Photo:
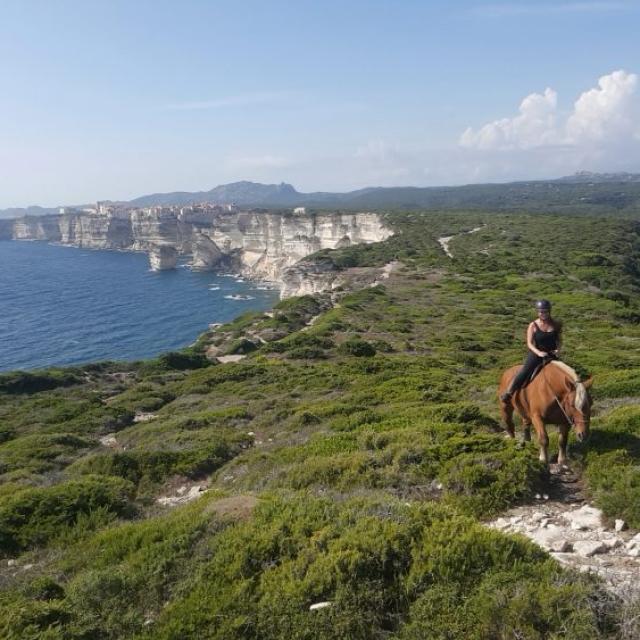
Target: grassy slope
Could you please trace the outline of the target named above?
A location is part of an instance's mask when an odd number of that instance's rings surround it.
[[[402,264],[383,285],[344,295],[330,311],[325,296],[288,300],[277,306],[273,318],[253,313],[202,337],[196,351],[131,365],[107,364],[29,376],[14,374],[0,378],[0,555],[18,560],[1,568],[0,636],[10,638],[485,638],[616,638],[616,605],[601,606],[600,587],[586,577],[567,574],[527,541],[482,529],[480,520],[532,495],[545,479],[533,446],[519,447],[501,437],[494,392],[500,370],[522,358],[523,334],[535,297],[549,296],[566,325],[565,352],[568,363],[595,375],[593,439],[585,448],[572,443],[572,457],[583,470],[595,499],[611,517],[621,515],[640,528],[640,377],[638,280],[639,226],[631,220],[467,213],[438,215],[413,213],[388,216],[399,233],[386,242],[322,255],[342,266],[380,266],[394,258]],[[211,478],[211,490],[197,502],[166,512],[153,498],[186,479]],[[197,351],[215,343],[227,352],[247,347],[258,347],[240,364],[205,366]],[[482,230],[452,240],[453,261],[443,255],[435,239],[481,226]],[[103,447],[98,438],[116,430],[119,449]],[[132,423],[135,411],[153,411],[158,417],[146,423]],[[310,613],[309,604],[331,600],[332,606]],[[304,321],[319,314],[313,325],[301,331]],[[255,334],[269,337],[266,345],[255,341]]]

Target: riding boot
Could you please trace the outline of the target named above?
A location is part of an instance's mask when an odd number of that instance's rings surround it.
[[[505,402],[506,402],[510,401],[515,391],[513,388],[513,384],[510,384],[508,389],[503,393],[499,396],[500,401]]]

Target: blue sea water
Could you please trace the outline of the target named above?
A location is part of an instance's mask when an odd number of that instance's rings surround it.
[[[150,272],[147,256],[139,253],[87,250],[35,242],[1,241],[0,246],[0,371],[37,368],[102,360],[132,360],[153,357],[163,352],[189,346],[211,323],[229,321],[245,311],[269,309],[278,301],[278,291],[257,289],[255,283],[237,281],[235,277],[193,272],[186,268],[160,272]],[[232,300],[224,297],[237,294],[252,296],[250,300]]]

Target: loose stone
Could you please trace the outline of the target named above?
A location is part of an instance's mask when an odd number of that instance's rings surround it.
[[[627,527],[626,523],[624,520],[620,519],[616,519],[615,522],[615,530],[616,532],[620,532],[626,529]]]
[[[607,546],[603,542],[599,541],[581,540],[583,541],[577,541],[573,543],[573,548],[576,553],[584,557],[590,557],[599,553],[607,552]]]

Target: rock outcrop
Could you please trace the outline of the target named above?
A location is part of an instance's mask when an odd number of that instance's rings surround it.
[[[12,221],[11,231],[5,230],[5,235],[17,240],[42,240],[86,248],[143,251],[148,253],[152,269],[173,269],[181,255],[189,257],[192,268],[201,270],[234,269],[249,278],[274,281],[282,286],[282,297],[325,290],[334,281],[335,269],[328,264],[300,263],[303,258],[321,249],[334,249],[356,244],[382,241],[392,234],[376,213],[343,213],[295,214],[291,212],[239,211],[216,207],[195,207],[171,208],[156,207],[147,209],[110,210],[106,212],[73,212],[39,217],[29,216]]]
[[[179,255],[177,248],[173,245],[165,244],[163,245],[154,245],[149,248],[149,257],[151,268],[156,271],[175,269]]]

